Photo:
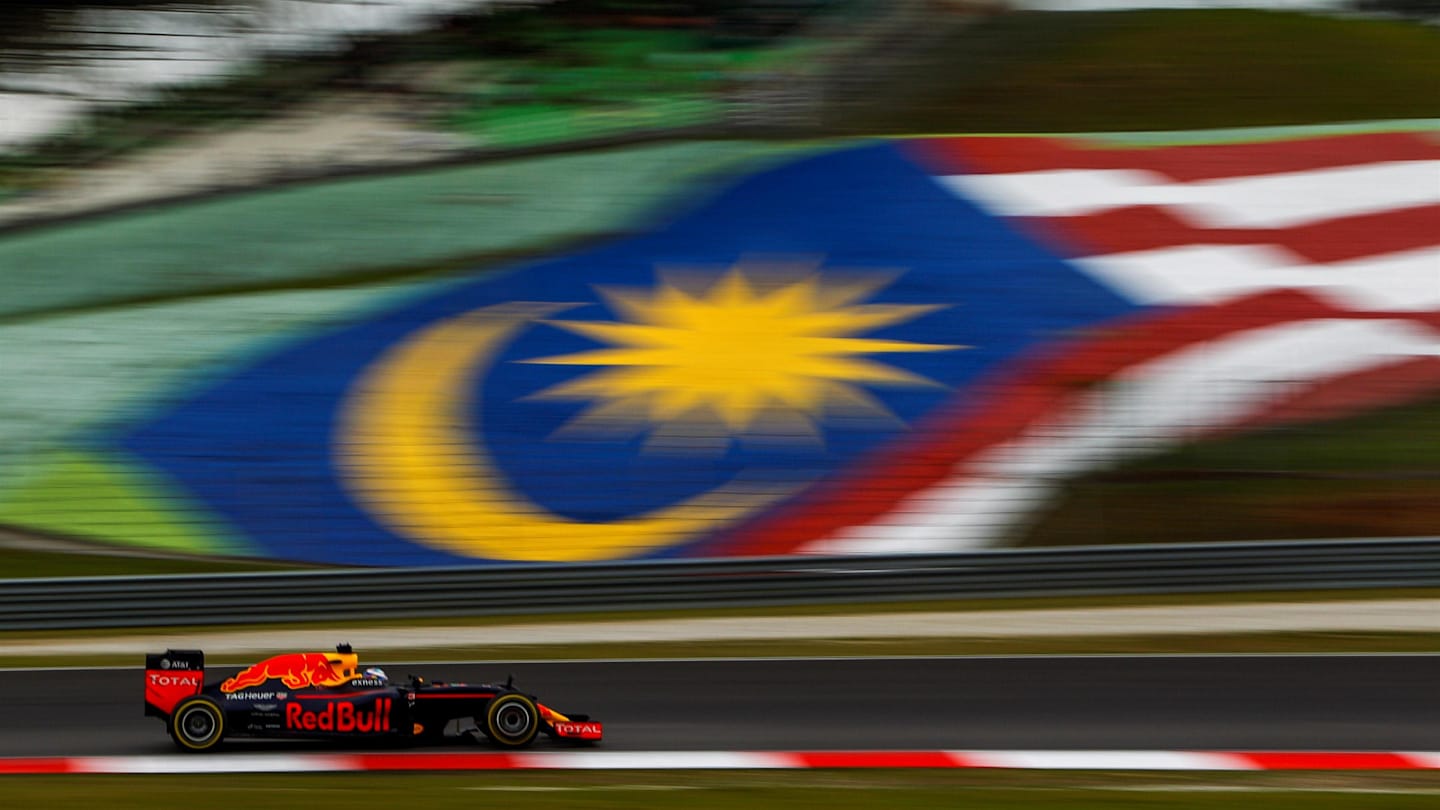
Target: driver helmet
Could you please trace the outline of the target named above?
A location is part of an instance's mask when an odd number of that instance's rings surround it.
[[[377,679],[383,681],[388,681],[388,677],[383,669],[378,667],[370,667],[364,670],[363,677],[371,679]]]

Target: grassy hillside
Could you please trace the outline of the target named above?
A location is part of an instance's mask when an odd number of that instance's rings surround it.
[[[318,96],[356,87],[391,93],[393,69],[448,64],[444,79],[416,80],[405,90],[435,123],[490,145],[559,141],[610,132],[710,122],[715,137],[725,136],[728,97],[777,97],[786,104],[819,105],[807,127],[788,115],[788,135],[1189,129],[1440,116],[1440,30],[1416,22],[1242,10],[1183,10],[1070,13],[1010,13],[979,20],[968,12],[936,10],[886,16],[887,4],[865,2],[796,4],[775,26],[679,15],[666,24],[600,3],[579,0],[464,19],[444,30],[379,38],[341,54],[271,63],[217,85],[174,90],[154,102],[99,112],[85,129],[46,141],[21,154],[0,155],[0,187],[45,182],[40,169],[101,161],[196,131],[242,124]],[[822,10],[838,15],[822,37],[800,24]]]

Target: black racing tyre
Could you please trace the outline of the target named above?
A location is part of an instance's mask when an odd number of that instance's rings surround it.
[[[491,700],[487,707],[483,728],[486,735],[500,746],[514,748],[524,747],[532,743],[540,729],[539,712],[533,700],[521,693],[504,693]]]
[[[224,735],[224,712],[213,700],[203,697],[193,697],[180,702],[172,712],[169,724],[170,736],[181,750],[195,752],[212,750],[219,745]]]

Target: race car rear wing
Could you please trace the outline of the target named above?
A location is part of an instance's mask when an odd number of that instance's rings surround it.
[[[197,650],[167,650],[162,654],[146,654],[145,681],[145,716],[168,717],[172,709],[183,699],[202,691],[204,680],[204,652]]]

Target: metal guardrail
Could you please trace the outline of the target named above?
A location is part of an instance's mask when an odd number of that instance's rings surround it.
[[[1219,591],[1440,586],[1440,538],[1384,539],[1094,547],[992,551],[938,555],[755,558],[738,560],[674,561],[486,567],[0,580],[0,629],[11,630],[228,624],[391,617],[449,616],[594,610],[632,610],[799,603],[927,600],[976,597]]]

